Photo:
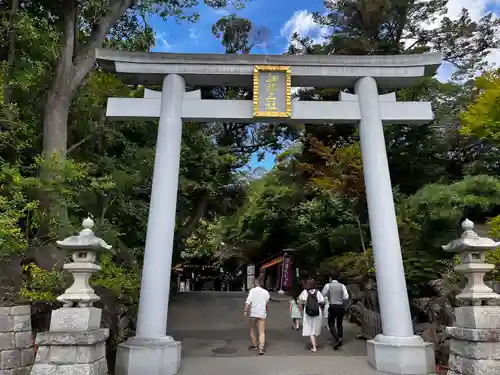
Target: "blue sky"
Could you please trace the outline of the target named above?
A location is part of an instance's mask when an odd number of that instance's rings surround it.
[[[312,21],[311,12],[316,11],[324,12],[323,0],[307,0],[307,8],[304,8],[305,0],[250,0],[242,10],[236,11],[238,16],[251,20],[256,27],[266,27],[270,33],[265,47],[252,49],[253,53],[281,54],[286,50],[289,44],[290,35],[295,31],[299,31],[303,35],[309,35],[315,38],[321,38],[322,32]],[[215,10],[201,5],[198,9],[201,18],[194,24],[185,22],[178,24],[171,19],[164,21],[159,17],[152,17],[149,21],[155,31],[157,43],[153,51],[163,52],[184,53],[224,53],[224,49],[219,40],[215,39],[211,32],[212,27],[220,18],[235,11],[231,9]],[[275,156],[271,154],[266,154],[264,160],[258,161],[255,154],[250,164],[251,169],[260,166],[270,170],[275,163]]]
[[[151,19],[150,23],[156,32],[158,42],[154,51],[170,52],[223,53],[224,49],[218,40],[213,37],[211,30],[213,24],[222,17],[232,12],[231,9],[216,10],[202,6],[199,7],[200,17],[199,21],[194,24],[185,23],[177,24],[170,19],[166,22],[157,17]],[[295,25],[290,24],[295,21],[294,15],[297,11],[307,17],[311,11],[324,11],[323,0],[307,0],[307,7],[303,6],[306,2],[302,0],[249,0],[245,8],[236,12],[239,16],[249,19],[257,26],[263,26],[269,29],[271,34],[268,41],[267,49],[254,49],[253,53],[263,53],[278,54],[283,52],[288,45],[288,38],[292,29]],[[298,18],[297,21],[303,24],[304,31],[309,31],[311,21]]]
[[[325,9],[323,0],[248,0],[246,8],[236,11],[232,9],[215,10],[201,5],[195,10],[200,13],[200,19],[194,24],[183,22],[178,24],[171,18],[165,21],[155,15],[148,19],[156,34],[156,45],[153,51],[179,53],[225,53],[220,41],[213,37],[211,30],[213,24],[222,17],[234,12],[239,16],[251,20],[255,26],[268,28],[270,32],[266,47],[256,48],[251,52],[256,53],[279,54],[284,52],[288,47],[291,34],[295,31],[302,35],[310,37],[320,42],[325,31],[313,22],[311,12],[318,11],[322,13]],[[500,0],[448,0],[448,16],[456,18],[463,7],[468,8],[473,20],[476,20],[486,13],[492,11],[500,16]],[[255,157],[249,165],[253,168],[260,166],[270,169],[274,163],[274,155],[266,155],[265,159],[259,163]],[[449,65],[444,64],[440,70],[438,76],[441,80],[447,80],[453,71]],[[489,60],[494,63],[500,62],[500,52],[496,50]]]

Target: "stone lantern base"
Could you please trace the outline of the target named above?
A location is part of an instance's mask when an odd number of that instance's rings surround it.
[[[108,329],[98,329],[92,331],[70,332],[44,332],[37,335],[37,342],[39,346],[31,375],[44,375],[49,374],[58,375],[85,374],[108,375],[107,362],[105,356],[105,341],[109,334]]]
[[[455,326],[445,328],[450,338],[450,351],[448,375],[493,375],[500,374],[500,307],[496,306],[500,300],[500,296],[492,291],[484,282],[484,275],[495,268],[494,265],[486,263],[486,251],[500,247],[500,243],[487,238],[480,237],[473,231],[474,223],[467,219],[462,223],[463,233],[460,238],[452,241],[442,248],[446,251],[460,253],[461,263],[454,268],[457,272],[467,277],[467,284],[460,294],[455,297],[460,305],[455,310]]]
[[[31,375],[63,375],[80,374],[107,375],[108,371],[105,350],[105,342],[109,335],[109,329],[99,328],[102,310],[94,307],[69,307],[52,311],[50,331],[39,333],[36,338],[38,349]]]
[[[500,306],[463,306],[456,308],[455,312],[456,318],[456,326],[452,327],[447,327],[447,333],[451,336],[450,345],[450,349],[449,368],[448,375],[493,375],[500,374]]]

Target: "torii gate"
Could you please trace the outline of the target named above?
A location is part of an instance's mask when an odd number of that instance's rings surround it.
[[[382,56],[298,56],[137,53],[97,49],[98,64],[105,70],[116,73],[126,81],[141,84],[162,84],[162,93],[145,89],[144,98],[108,98],[107,116],[111,118],[142,118],[159,119],[156,151],[136,335],[118,348],[115,375],[177,374],[180,364],[180,343],[166,335],[171,263],[176,209],[182,126],[183,121],[212,122],[358,123],[375,266],[383,333],[367,342],[368,362],[378,370],[398,374],[427,374],[434,371],[434,347],[414,334],[411,319],[382,124],[420,124],[430,122],[433,118],[430,102],[397,102],[394,93],[379,95],[378,88],[400,88],[415,85],[422,76],[434,74],[441,62],[441,54]],[[185,92],[186,83],[192,86],[222,86],[255,88],[253,101],[239,100],[203,100],[199,91]],[[291,86],[327,88],[354,87],[355,94],[341,93],[339,102],[313,101],[291,101]]]

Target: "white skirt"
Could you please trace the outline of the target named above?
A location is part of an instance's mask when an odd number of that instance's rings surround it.
[[[321,312],[319,316],[314,317],[308,316],[308,315],[304,313],[303,316],[302,335],[305,336],[309,336],[313,335],[318,337],[321,333],[323,322],[323,318]]]

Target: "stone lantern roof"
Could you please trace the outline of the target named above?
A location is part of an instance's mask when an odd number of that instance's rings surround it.
[[[496,242],[489,238],[485,237],[480,237],[477,233],[473,231],[474,227],[474,223],[467,219],[462,223],[462,228],[464,232],[459,239],[453,240],[446,245],[442,246],[443,250],[453,252],[458,252],[479,250],[483,251],[493,249],[500,246],[500,242]]]
[[[61,241],[56,241],[58,246],[63,249],[76,251],[79,250],[93,250],[95,251],[103,249],[105,250],[109,250],[113,247],[107,244],[102,238],[96,237],[92,229],[94,225],[94,221],[89,218],[83,219],[82,225],[83,229],[79,233],[77,236],[72,236],[68,237]]]

